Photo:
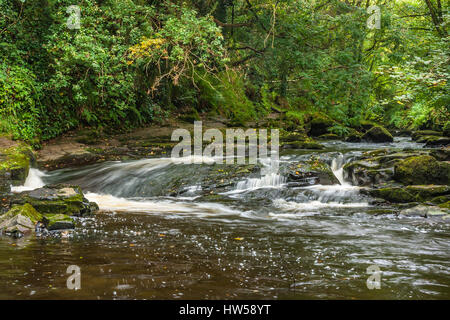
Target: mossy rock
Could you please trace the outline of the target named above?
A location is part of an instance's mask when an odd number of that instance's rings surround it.
[[[0,230],[4,231],[8,234],[20,234],[29,233],[34,232],[35,226],[38,222],[43,220],[43,216],[38,212],[30,204],[26,203],[26,204],[18,206],[14,206],[6,213],[0,216]]]
[[[361,190],[361,193],[370,195],[371,196],[384,199],[390,202],[399,203],[415,202],[417,197],[413,194],[407,191],[402,187],[387,187],[389,188],[371,189],[367,190],[365,189]]]
[[[375,126],[379,126],[379,124],[373,121],[367,120],[361,120],[359,124],[359,129],[360,129],[365,132],[369,131],[371,129]]]
[[[431,136],[433,137],[428,136],[427,135],[428,139],[426,142],[425,147],[434,147],[445,146],[450,145],[450,138],[448,137],[443,137]]]
[[[393,137],[389,131],[385,128],[381,126],[375,126],[368,130],[362,137],[362,139],[366,141],[379,143],[382,142],[393,142]]]
[[[335,123],[335,121],[331,119],[327,116],[320,113],[316,113],[312,115],[312,118],[309,124],[310,125],[310,129],[309,134],[312,136],[316,137],[325,134],[329,133],[328,129],[332,127]]]
[[[327,133],[329,134],[324,134],[319,136],[318,139],[325,140],[340,140],[341,138],[341,137],[337,135],[332,133]]]
[[[430,155],[436,158],[437,160],[442,161],[450,161],[450,147],[442,147],[444,148],[435,149],[430,152]]]
[[[84,196],[79,186],[63,184],[58,185],[51,185],[36,189],[31,191],[27,191],[14,195],[11,201],[14,204],[20,204],[29,203],[37,210],[44,215],[51,214],[65,214],[75,216],[83,216],[88,215],[96,211],[96,209]]]
[[[305,135],[301,133],[294,133],[283,131],[279,139],[280,142],[287,142],[302,141],[302,142],[308,139],[309,138]]]
[[[281,143],[282,148],[285,149],[303,149],[318,150],[325,149],[323,145],[317,142],[313,141],[293,141],[295,142],[291,142]]]
[[[437,205],[441,208],[448,209],[450,209],[450,201],[448,201],[444,203]]]
[[[366,211],[368,212],[366,213],[373,215],[380,215],[395,214],[397,211],[393,209],[371,209]]]
[[[46,227],[49,231],[67,229],[74,229],[75,227],[73,219],[69,216],[64,214],[48,214],[44,216],[43,221]]]
[[[323,161],[318,158],[312,158],[307,161],[303,161],[291,164],[286,170],[287,171],[282,174],[287,176],[287,182],[295,182],[301,185],[319,184],[326,185],[332,185],[339,184],[339,181],[333,173],[329,165]]]
[[[25,145],[20,145],[0,150],[0,181],[9,181],[13,185],[22,185],[25,181],[28,174],[31,162],[34,161],[34,155],[30,147]]]
[[[400,211],[400,215],[409,216],[413,217],[416,216],[416,217],[433,218],[438,217],[448,219],[450,211],[444,208],[443,208],[436,206],[431,206],[420,205],[410,208]]]
[[[449,184],[450,178],[450,163],[442,161],[437,161],[434,157],[427,155],[415,156],[398,162],[395,167],[394,179],[406,185],[416,185],[433,184],[444,185]]]
[[[431,130],[417,130],[419,131],[414,131],[411,135],[412,139],[414,140],[418,140],[420,137],[425,136],[440,136],[444,135],[440,132]]]
[[[438,196],[443,196],[449,194],[450,194],[450,186],[444,185],[410,185],[405,188],[408,192],[417,196],[424,201],[430,199],[434,198]]]
[[[347,136],[345,139],[346,142],[350,142],[357,143],[362,141],[362,134],[358,132],[353,132],[348,135]]]

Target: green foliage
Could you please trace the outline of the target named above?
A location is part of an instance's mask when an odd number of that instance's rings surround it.
[[[334,121],[326,130],[342,136],[349,135],[349,127],[357,128],[366,120],[408,128],[441,128],[450,117],[449,62],[447,27],[449,18],[439,0],[431,0],[437,18],[433,20],[425,1],[369,1],[305,0],[205,1],[81,0],[76,3],[81,9],[80,29],[69,29],[66,24],[69,14],[65,10],[75,2],[68,0],[0,0],[0,131],[10,133],[16,138],[34,142],[54,137],[79,126],[95,127],[102,131],[128,130],[133,127],[159,121],[170,114],[192,109],[193,118],[199,118],[197,112],[213,112],[230,118],[236,126],[265,116],[273,110],[287,111],[282,121],[294,131],[308,123],[308,115],[323,114]],[[378,4],[382,11],[381,29],[368,30],[366,5]]]
[[[39,117],[42,112],[39,99],[40,97],[40,89],[35,80],[35,75],[29,70],[23,67],[17,66],[13,66],[9,67],[5,62],[0,65],[0,116],[2,120],[0,129],[4,132],[12,132],[15,139],[21,138],[28,141],[32,141],[40,134],[39,123]]]

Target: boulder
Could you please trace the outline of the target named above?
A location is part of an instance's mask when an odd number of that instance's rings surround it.
[[[362,135],[360,133],[356,132],[353,132],[349,134],[345,139],[346,142],[361,142],[362,140]]]
[[[0,184],[4,184],[6,183],[18,186],[24,183],[28,174],[30,166],[30,162],[34,161],[34,157],[33,153],[29,147],[24,145],[19,145],[4,149],[0,149]]]
[[[425,147],[437,147],[450,145],[450,137],[429,136],[428,136],[426,137],[428,138],[426,142]]]
[[[6,213],[0,216],[0,231],[7,233],[5,234],[13,235],[19,237],[24,234],[33,232],[37,223],[43,220],[42,215],[38,212],[29,204],[25,204],[20,206],[14,206]]]
[[[400,211],[400,215],[408,216],[413,217],[422,217],[427,218],[438,217],[442,218],[446,220],[450,217],[450,213],[449,215],[450,210],[443,208],[432,206],[419,205],[411,208],[405,209]]]
[[[330,185],[339,184],[339,181],[333,173],[329,165],[321,160],[316,158],[308,161],[303,161],[292,164],[287,168],[283,175],[287,176],[287,182],[294,182],[298,185],[309,185],[313,184]]]
[[[411,138],[416,141],[421,137],[424,136],[442,136],[442,133],[437,131],[429,130],[417,130],[419,131],[415,131],[411,134]]]
[[[381,126],[373,126],[372,128],[365,133],[362,137],[363,140],[370,142],[377,142],[375,143],[384,142],[391,142],[393,141],[393,137],[388,130]]]
[[[369,195],[377,198],[381,198],[390,202],[396,203],[400,203],[415,202],[416,200],[416,196],[406,190],[402,187],[386,187],[388,188],[372,189],[361,189],[360,193]]]
[[[48,214],[43,217],[43,221],[46,228],[50,231],[68,229],[74,229],[75,227],[73,219],[70,216],[62,214]]]
[[[321,135],[329,133],[328,129],[332,127],[335,123],[333,120],[323,114],[317,113],[313,115],[312,114],[312,118],[310,122],[310,129],[309,134],[312,136],[317,137]]]
[[[394,179],[404,184],[408,185],[413,184],[417,185],[430,184],[449,184],[450,178],[450,163],[443,161],[438,161],[433,157],[429,155],[424,155],[420,156],[415,156],[400,161],[395,165],[394,172]]]
[[[77,186],[66,184],[61,184],[57,185],[50,185],[30,191],[26,191],[14,195],[11,200],[11,204],[23,204],[28,203],[30,204],[43,215],[52,214],[64,214],[74,216],[84,216],[95,212],[97,207],[91,204],[84,196],[79,186]]]

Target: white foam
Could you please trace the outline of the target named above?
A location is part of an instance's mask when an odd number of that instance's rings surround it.
[[[90,192],[84,195],[89,201],[96,202],[101,210],[109,211],[134,212],[176,214],[209,215],[239,215],[241,212],[232,209],[220,204],[214,203],[203,203],[175,202],[164,200],[153,201],[149,200],[140,201],[117,197],[110,195],[104,195]]]
[[[34,168],[30,168],[28,175],[23,186],[12,186],[10,191],[14,192],[19,193],[19,192],[32,190],[43,187],[45,184],[42,179],[46,174],[43,172],[39,170]]]

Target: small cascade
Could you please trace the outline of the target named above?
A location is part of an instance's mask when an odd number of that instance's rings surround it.
[[[344,161],[344,157],[342,154],[338,154],[340,155],[332,160],[331,169],[333,173],[339,181],[340,185],[345,186],[351,186],[351,184],[345,181],[343,174]]]
[[[267,187],[278,187],[282,186],[285,182],[286,181],[285,177],[284,177],[279,174],[274,173],[270,173],[260,178],[250,178],[246,180],[238,182],[236,186],[236,190],[242,190],[255,189]]]
[[[28,175],[23,186],[15,186],[11,187],[11,191],[14,192],[19,192],[32,190],[43,187],[45,184],[42,179],[46,174],[43,172],[39,170],[34,168],[30,168]]]

